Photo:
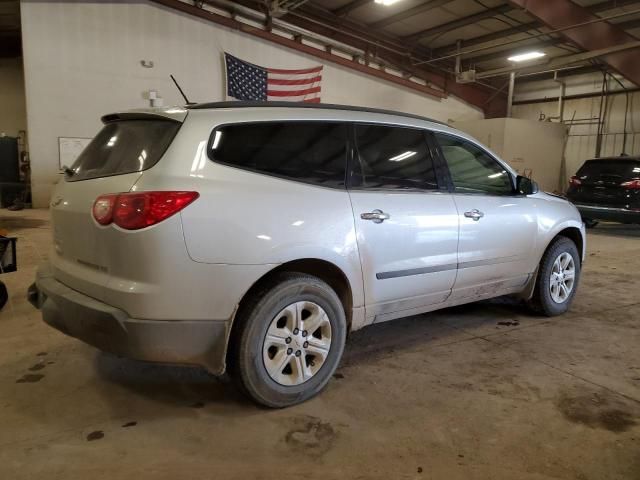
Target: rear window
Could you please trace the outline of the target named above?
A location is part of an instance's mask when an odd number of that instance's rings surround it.
[[[165,120],[124,120],[106,124],[80,155],[71,167],[75,174],[67,176],[67,181],[76,181],[108,176],[118,175],[146,170],[156,164],[168,147],[179,129],[181,124],[177,122]]]
[[[345,188],[347,130],[345,124],[329,122],[265,122],[222,126],[212,133],[208,148],[209,156],[212,160],[235,167],[265,174],[328,187]]]
[[[438,188],[434,166],[428,150],[424,131],[416,129],[392,126],[378,125],[356,125],[356,142],[360,164],[354,173],[353,182],[355,187],[378,189],[418,189],[425,190]]]
[[[600,159],[598,160],[588,160],[578,171],[576,176],[582,180],[597,179],[604,179],[609,178],[617,180],[626,181],[640,177],[640,162],[631,160]]]

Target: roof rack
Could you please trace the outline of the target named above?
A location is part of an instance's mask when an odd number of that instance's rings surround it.
[[[313,109],[339,110],[393,115],[446,125],[444,122],[421,116],[412,114],[382,109],[371,108],[336,104],[322,104],[295,102],[271,101],[223,101],[219,102],[199,103],[186,106],[187,109],[197,110],[206,109],[241,108],[269,107],[305,109],[303,108]]]

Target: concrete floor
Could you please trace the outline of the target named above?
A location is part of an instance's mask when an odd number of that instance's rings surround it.
[[[263,410],[246,401],[231,385],[215,380],[200,370],[143,364],[101,353],[46,326],[25,299],[26,290],[48,248],[50,232],[47,211],[0,212],[0,225],[18,234],[20,272],[3,275],[13,300],[0,314],[0,479],[144,479],[210,478],[267,479],[295,475],[307,478],[462,479],[640,479],[640,226],[603,225],[589,232],[588,256],[576,301],[569,314],[552,320],[537,317],[504,300],[472,305],[370,327],[351,336],[344,361],[324,393],[303,405],[280,411]]]

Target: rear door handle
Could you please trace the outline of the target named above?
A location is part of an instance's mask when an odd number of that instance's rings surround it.
[[[378,209],[376,209],[371,212],[367,212],[360,215],[361,219],[373,221],[375,223],[381,223],[385,220],[389,219],[390,215]]]
[[[473,209],[473,210],[465,212],[464,213],[465,217],[473,219],[474,221],[478,221],[482,218],[484,217],[484,213],[480,211],[477,209]]]

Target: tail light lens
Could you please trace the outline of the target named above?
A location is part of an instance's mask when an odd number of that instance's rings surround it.
[[[620,185],[627,189],[640,190],[640,179],[635,179],[630,181],[624,182]]]
[[[144,228],[158,223],[183,209],[199,197],[198,192],[180,191],[157,191],[155,192],[141,192],[103,195],[97,198],[93,207],[93,215],[98,224],[105,225],[113,223],[124,229],[133,230]]]
[[[99,224],[103,225],[107,225],[111,223],[113,219],[113,207],[117,197],[114,193],[110,195],[103,195],[98,197],[94,203],[93,208],[93,215],[95,219]]]
[[[576,176],[572,176],[569,181],[569,184],[572,186],[580,186],[582,183],[580,179]]]

